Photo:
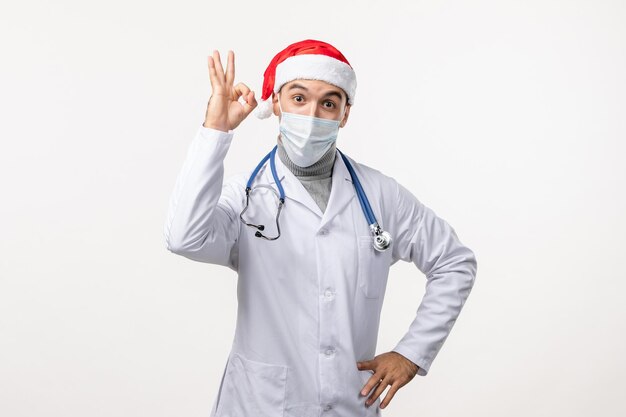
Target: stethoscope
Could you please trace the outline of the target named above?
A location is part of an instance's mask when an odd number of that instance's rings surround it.
[[[246,205],[240,214],[241,221],[248,226],[258,229],[254,236],[270,240],[277,240],[280,234],[279,216],[285,202],[285,194],[282,185],[278,179],[275,164],[275,155],[278,145],[275,145],[273,149],[261,160],[251,175],[246,186]],[[272,175],[280,194],[279,199],[278,209],[276,217],[276,223],[278,235],[274,237],[265,236],[260,232],[264,230],[264,225],[259,225],[246,222],[243,218],[243,214],[248,208],[252,188],[252,184],[258,173],[258,172],[268,159],[270,160],[270,166]],[[373,246],[378,251],[385,251],[390,246],[392,239],[390,234],[381,228],[376,219],[358,178],[351,164],[343,153],[338,150],[351,176],[354,187],[361,206],[369,225],[370,230],[373,236]],[[273,188],[267,187],[274,191]]]

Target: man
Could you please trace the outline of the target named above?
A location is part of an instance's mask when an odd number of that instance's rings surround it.
[[[390,402],[396,392],[417,374],[425,376],[460,313],[473,285],[477,269],[474,253],[460,242],[453,228],[391,177],[343,155],[336,147],[337,130],[346,125],[356,91],[356,75],[345,57],[334,46],[314,39],[293,43],[275,56],[265,72],[261,105],[257,103],[254,93],[244,83],[235,84],[234,53],[230,50],[225,72],[217,50],[208,60],[212,91],[204,122],[191,144],[171,198],[164,233],[169,251],[196,261],[225,265],[238,273],[238,310],[235,336],[211,415],[215,417],[307,416],[375,416]],[[427,277],[426,291],[408,331],[392,351],[374,356],[381,312],[389,268],[398,260],[413,262]],[[276,148],[262,160],[256,170],[224,180],[223,162],[237,127],[256,107],[258,117],[279,116],[279,133]],[[369,213],[357,188],[359,183],[371,206]],[[379,397],[388,386],[389,391],[381,402]]]

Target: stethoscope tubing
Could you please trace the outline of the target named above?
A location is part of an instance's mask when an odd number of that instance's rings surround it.
[[[337,148],[351,176],[356,189],[356,193],[364,213],[365,213],[369,225],[373,225],[377,223],[368,199],[356,174],[351,164],[345,155]]]
[[[259,163],[252,173],[246,185],[247,189],[251,189],[258,172],[268,159],[270,160],[270,166],[273,178],[279,191],[281,201],[284,202],[285,196],[284,190],[281,183],[278,179],[278,177],[275,165],[275,155],[277,148],[276,144],[272,149]]]
[[[281,183],[278,178],[275,163],[275,155],[278,145],[275,145],[272,149],[259,163],[253,171],[246,185],[246,206],[240,214],[240,220],[247,225],[258,229],[255,235],[269,240],[276,240],[280,235],[279,217],[282,207],[285,202],[285,194]],[[280,199],[276,219],[278,231],[278,235],[274,237],[268,237],[264,235],[259,231],[264,229],[264,225],[257,225],[246,222],[243,218],[243,213],[247,210],[249,202],[249,198],[253,183],[259,171],[269,158],[271,172],[275,183],[279,191]],[[388,232],[383,231],[377,221],[367,197],[355,171],[348,159],[339,149],[338,150],[350,174],[361,207],[367,221],[374,236],[374,247],[379,251],[383,251],[387,249],[391,243],[391,237]]]

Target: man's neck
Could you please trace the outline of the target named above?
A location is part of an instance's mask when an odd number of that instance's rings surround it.
[[[331,146],[320,159],[310,166],[306,167],[301,167],[295,164],[289,157],[282,143],[280,136],[279,135],[277,143],[278,146],[277,151],[279,157],[284,165],[297,177],[306,177],[327,178],[331,176],[336,154],[336,145],[334,141]]]

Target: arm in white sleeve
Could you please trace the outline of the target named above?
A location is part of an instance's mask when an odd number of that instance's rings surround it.
[[[424,295],[408,331],[392,350],[401,354],[419,366],[418,375],[425,376],[435,358],[449,334],[473,286],[477,270],[477,263],[474,253],[461,243],[454,230],[446,221],[436,215],[434,211],[423,204],[402,185],[397,184],[398,234],[393,250],[394,262],[399,259],[414,263],[421,272],[425,274],[427,281]]]
[[[226,132],[201,126],[189,147],[185,160],[177,178],[174,189],[169,201],[169,208],[163,231],[167,250],[196,261],[224,265],[236,271],[238,266],[238,249],[237,242],[240,225],[238,208],[241,204],[240,194],[231,182],[224,184],[224,159],[232,141],[233,131]]]

